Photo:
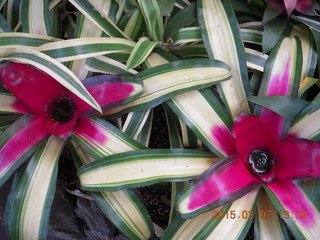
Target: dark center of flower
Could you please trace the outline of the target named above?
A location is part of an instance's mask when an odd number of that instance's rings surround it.
[[[50,101],[47,106],[46,110],[52,120],[58,123],[64,123],[68,122],[73,118],[75,105],[74,100],[69,96],[62,95]]]
[[[254,171],[259,174],[264,174],[268,173],[271,169],[273,164],[273,159],[268,152],[260,150],[256,150],[252,151],[249,157],[249,163],[251,164]]]

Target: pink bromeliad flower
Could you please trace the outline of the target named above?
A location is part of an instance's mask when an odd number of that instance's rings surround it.
[[[11,92],[15,97],[10,106],[17,111],[16,112],[25,114],[23,122],[24,126],[21,126],[17,123],[15,135],[9,137],[0,150],[0,183],[5,181],[16,168],[20,165],[19,162],[24,161],[20,158],[26,159],[26,155],[30,156],[32,148],[38,143],[46,139],[51,135],[59,136],[65,139],[69,137],[72,131],[82,127],[86,117],[93,114],[98,113],[98,111],[93,109],[90,105],[81,99],[62,85],[52,77],[44,72],[29,65],[18,63],[10,62],[0,66],[0,81],[5,89]],[[141,82],[132,77],[111,76],[101,75],[87,79],[82,82],[88,91],[94,98],[104,111],[132,100],[142,92],[142,87]]]
[[[315,10],[313,6],[312,0],[272,0],[268,3],[286,11],[289,17],[294,9],[301,13],[308,15],[314,15],[316,14]]]

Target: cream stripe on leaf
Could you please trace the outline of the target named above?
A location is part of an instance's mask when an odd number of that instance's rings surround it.
[[[21,11],[21,17],[22,27],[24,32],[29,32],[34,34],[47,35],[51,35],[52,30],[51,28],[50,19],[51,21],[49,10],[48,0],[24,0],[23,2],[22,0]]]
[[[27,49],[16,49],[5,52],[1,54],[0,53],[1,61],[9,60],[10,61],[18,62],[32,65],[33,66],[42,70],[51,76],[61,84],[90,105],[94,108],[101,112],[101,109],[99,105],[95,100],[89,93],[85,88],[80,81],[70,70],[60,63],[46,55],[42,53],[35,50]]]
[[[11,48],[24,48],[28,47],[33,48],[38,47],[44,44],[60,40],[60,39],[42,35],[27,33],[15,32],[12,32],[8,33],[1,33],[0,36],[0,48],[10,49]]]
[[[133,69],[127,70],[126,65],[120,62],[104,56],[100,56],[98,57],[88,58],[86,61],[86,67],[92,72],[96,72],[108,74],[129,74],[127,73],[135,74],[138,72],[137,71]]]
[[[263,189],[262,189],[257,200],[257,206],[254,211],[255,215],[255,220],[254,222],[256,231],[254,233],[256,238],[261,240],[274,239],[284,240],[289,238],[287,229],[284,224],[282,220],[280,219],[278,214],[272,203],[268,197]]]
[[[130,190],[124,190],[122,191],[112,191],[91,192],[91,195],[95,200],[103,212],[116,227],[124,234],[131,239],[149,239],[153,233],[153,229],[152,222],[148,213],[148,212],[137,196]],[[95,160],[91,156],[78,145],[75,141],[71,140],[72,145],[70,144],[71,151],[77,167],[78,168],[84,164],[87,164]],[[122,141],[123,151],[130,146],[124,147],[127,143],[123,142]]]
[[[70,4],[71,3],[83,14],[106,33],[109,36],[129,39],[129,37],[114,24],[111,19],[107,16],[105,12],[100,12],[98,9],[100,8],[95,8],[89,1],[85,0],[69,0]]]
[[[199,175],[219,160],[210,153],[202,152],[194,150],[181,149],[173,150],[163,150],[145,150],[123,153],[114,155],[101,159],[95,161],[80,168],[78,172],[82,188],[86,190],[95,191],[99,190],[112,191],[122,189],[129,187],[137,187],[144,186],[160,182],[161,181],[182,181],[187,180]]]
[[[102,158],[109,155],[119,153],[119,152],[130,151],[140,149],[145,149],[145,146],[137,142],[111,124],[107,122],[100,118],[91,117],[93,118],[84,118],[79,120],[77,125],[74,129],[71,137],[91,155],[96,159]]]
[[[6,221],[8,225],[9,233],[10,238],[18,240],[33,239],[45,239],[47,234],[47,229],[49,221],[49,217],[50,209],[55,191],[57,174],[57,165],[60,154],[64,145],[64,141],[56,136],[52,136],[34,155],[30,161],[24,173],[20,170],[14,179],[13,186],[8,199],[9,199],[6,211]]]
[[[197,2],[198,4],[198,19],[200,24],[203,40],[210,58],[220,60],[224,62],[230,66],[232,75],[233,77],[228,81],[221,84],[221,93],[223,98],[232,114],[233,118],[237,117],[240,112],[245,112],[250,113],[249,105],[246,99],[246,96],[250,95],[250,88],[248,82],[247,69],[245,65],[245,55],[243,43],[239,32],[239,28],[231,6],[228,0],[202,0]]]
[[[131,111],[141,111],[155,106],[163,102],[180,93],[196,89],[207,87],[219,82],[224,81],[230,78],[230,73],[227,66],[223,62],[204,59],[202,60],[182,60],[147,69],[135,75],[142,80],[144,85],[144,92],[131,103],[114,109],[105,113],[108,115],[121,113]]]
[[[171,108],[193,131],[200,140],[212,151],[221,157],[227,156],[227,152],[219,142],[219,139],[213,137],[212,133],[212,129],[216,127],[225,129],[227,132],[229,128],[230,130],[232,124],[230,119],[218,101],[210,91],[210,90],[205,89],[198,91],[194,91],[187,93],[179,95],[174,98],[170,101],[168,103]],[[229,133],[231,137],[231,133],[229,129]]]
[[[158,4],[156,0],[138,0],[139,5],[145,20],[146,26],[148,30],[149,36],[151,37],[153,41],[163,41],[163,21]]]
[[[145,37],[142,37],[137,43],[133,49],[126,64],[128,70],[129,69],[134,68],[141,64],[150,54],[154,47],[155,48],[156,47],[158,43],[157,42],[153,42],[149,40]]]
[[[49,56],[56,59],[58,61],[62,62],[76,60],[84,58],[99,56],[106,54],[114,53],[131,51],[135,44],[135,42],[120,38],[94,37],[89,38],[82,38],[66,40],[45,44],[37,48],[37,51],[40,51]]]

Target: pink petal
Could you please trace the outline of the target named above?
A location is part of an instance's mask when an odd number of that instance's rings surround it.
[[[119,105],[123,105],[123,104],[128,102],[128,98],[133,96],[137,94],[141,90],[142,92],[142,87],[137,83],[132,83],[132,78],[127,76],[103,75],[95,76],[90,78],[83,81],[82,82],[85,86],[90,94],[94,97],[101,107],[103,111],[109,110]],[[93,108],[84,102],[77,102],[77,106],[81,112],[83,111],[87,111]],[[98,113],[93,110],[89,112],[89,114]],[[140,86],[137,88],[134,86]]]
[[[264,95],[269,96],[278,95],[287,96],[291,94],[291,89],[290,85],[291,81],[290,70],[291,64],[291,60],[290,58],[287,62],[283,73],[278,75],[272,76],[268,82],[267,91]],[[274,141],[279,141],[282,135],[283,127],[284,127],[285,119],[281,116],[277,114],[266,108],[263,108],[263,109],[261,113],[261,117],[263,120],[268,126],[270,130],[270,132]]]
[[[259,117],[252,115],[240,115],[235,124],[233,129],[233,133],[235,138],[237,150],[245,161],[249,159],[249,156],[253,150],[263,150],[268,151],[273,156],[273,142],[270,135],[270,132],[267,125]]]
[[[320,177],[320,143],[303,139],[289,139],[275,144],[275,150],[276,172],[276,176],[282,178],[289,178],[296,179],[313,178]]]
[[[45,129],[44,124],[45,120],[32,114],[28,114],[18,120],[1,134],[0,141],[1,146],[0,153],[0,171],[1,183],[2,181],[3,175],[9,171],[11,172],[17,168],[22,163],[20,159],[25,159],[32,154],[33,147],[42,140],[49,136],[49,135]],[[8,176],[3,178],[8,178]]]
[[[312,0],[300,0],[298,1],[297,2],[296,7],[295,7],[297,11],[298,11],[307,15],[315,15],[317,14],[313,6]]]
[[[74,134],[75,134],[85,139],[90,142],[97,143],[101,145],[105,144],[107,141],[107,137],[102,133],[106,131],[103,128],[86,117],[82,118],[79,118],[78,122],[73,130]]]
[[[283,220],[288,221],[293,220],[296,224],[307,232],[311,233],[315,231],[318,237],[320,236],[319,227],[319,221],[320,217],[319,213],[316,208],[308,198],[299,185],[291,180],[277,178],[273,181],[267,184],[267,187],[274,193],[281,204],[288,212],[291,216],[289,218],[285,217],[284,211],[281,216]],[[278,205],[274,203],[276,206]],[[273,200],[273,198],[270,199]]]
[[[273,160],[274,154],[273,143],[268,126],[262,121],[259,117],[251,115],[246,115],[242,114],[244,115],[240,115],[235,124],[233,131],[236,142],[237,149],[241,156],[244,162],[251,171],[260,177],[263,181],[268,182],[274,178],[275,174],[275,167],[271,165],[270,170],[266,173],[260,174],[256,172],[251,164],[249,164],[249,157],[251,153],[255,150],[260,150],[266,152]]]
[[[233,201],[243,196],[255,187],[262,181],[249,172],[239,155],[235,155],[225,159],[214,165],[202,174],[194,181],[189,185],[185,191],[186,194],[190,194],[189,198],[190,198],[188,206],[189,210],[197,210],[206,207],[205,209],[210,208],[215,208]]]
[[[226,156],[230,156],[237,153],[236,145],[235,144],[235,140],[232,134],[229,129],[225,126],[215,126],[211,128],[211,133],[214,141],[220,149],[224,152]]]
[[[11,62],[0,67],[0,80],[6,89],[13,93],[15,97],[16,97],[24,103],[35,113],[43,117],[47,115],[45,111],[46,104],[52,99],[62,94],[64,90],[64,87],[49,75],[29,65]]]
[[[297,3],[297,0],[284,0],[284,5],[285,5],[288,16],[290,16],[295,7]]]

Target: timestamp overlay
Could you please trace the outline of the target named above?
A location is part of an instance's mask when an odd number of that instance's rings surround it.
[[[249,210],[249,211],[245,210],[241,211],[230,210],[226,211],[220,210],[221,211],[216,210],[212,210],[212,219],[224,219],[222,218],[233,219],[239,218],[246,219],[253,219],[256,217],[262,219],[270,219],[273,213],[274,214],[278,214],[278,216],[282,219],[295,219],[293,218],[300,219],[308,219],[308,213],[306,210],[296,211],[291,211],[293,212],[287,211],[275,211],[269,210],[253,211]]]

